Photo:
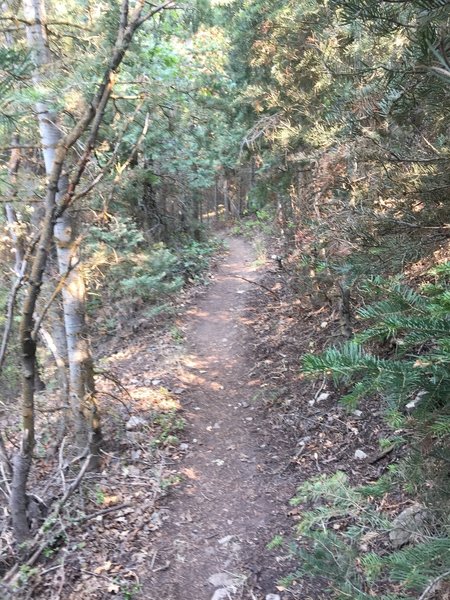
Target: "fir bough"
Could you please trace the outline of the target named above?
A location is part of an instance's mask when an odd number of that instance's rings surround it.
[[[300,504],[310,508],[304,511],[297,530],[299,542],[290,548],[298,563],[298,569],[284,583],[289,584],[291,580],[301,577],[319,578],[327,584],[332,598],[370,599],[375,597],[381,600],[411,600],[433,580],[448,570],[450,561],[450,538],[433,535],[429,531],[419,532],[420,542],[407,545],[395,550],[390,546],[388,534],[394,526],[373,498],[388,491],[396,483],[393,475],[384,476],[379,482],[359,487],[352,487],[344,473],[339,472],[331,476],[320,476],[303,484],[292,501],[293,505]]]
[[[402,440],[408,440],[411,448],[409,457],[375,483],[356,488],[350,486],[345,475],[341,473],[309,481],[300,488],[293,502],[309,506],[298,527],[300,543],[296,551],[300,563],[299,576],[316,575],[326,579],[336,598],[381,598],[392,600],[415,598],[433,581],[450,569],[450,545],[448,516],[442,506],[447,506],[450,495],[448,480],[450,457],[450,354],[449,284],[450,264],[446,262],[430,273],[429,280],[418,292],[397,279],[389,282],[376,277],[366,287],[378,300],[358,312],[366,326],[354,339],[338,348],[330,348],[321,354],[304,356],[302,372],[313,376],[321,374],[329,375],[337,385],[342,384],[351,389],[341,400],[353,407],[364,397],[377,395],[383,403],[387,422],[403,430]],[[388,540],[389,518],[377,510],[376,499],[400,485],[426,503],[433,526],[399,549],[393,549]],[[366,541],[379,537],[383,542],[372,550]],[[388,588],[393,592],[382,595]]]

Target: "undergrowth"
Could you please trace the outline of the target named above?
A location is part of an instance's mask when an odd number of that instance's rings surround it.
[[[269,235],[273,234],[274,228],[274,212],[270,207],[266,206],[256,210],[253,214],[247,216],[236,223],[231,232],[236,235],[240,235],[254,241],[255,236],[262,235]]]
[[[298,570],[283,582],[287,586],[295,579],[301,577],[319,577],[325,581],[333,597],[360,600],[377,597],[381,600],[403,600],[417,598],[417,594],[427,586],[429,582],[449,569],[450,539],[431,521],[424,526],[423,531],[417,531],[413,542],[393,551],[388,534],[394,528],[390,516],[381,509],[383,498],[388,489],[393,490],[398,483],[398,478],[391,474],[389,481],[385,477],[380,491],[380,482],[353,488],[344,473],[338,472],[331,476],[321,476],[311,480],[301,486],[292,501],[294,505],[303,504],[305,509],[297,529],[298,543],[292,546],[292,551],[299,564]]]
[[[450,522],[447,509],[450,496],[448,480],[450,459],[450,321],[448,316],[450,305],[450,263],[444,263],[430,272],[426,282],[417,292],[398,278],[388,280],[373,278],[365,286],[365,292],[371,295],[372,303],[360,309],[361,331],[353,340],[319,354],[307,354],[303,360],[303,373],[310,376],[324,374],[332,378],[335,384],[351,390],[341,398],[344,404],[353,410],[364,397],[379,397],[385,419],[394,430],[395,439],[408,444],[408,456],[377,481],[358,487],[350,485],[347,476],[340,472],[310,480],[299,488],[293,503],[302,505],[302,517],[297,530],[298,540],[292,551],[298,560],[298,569],[284,584],[299,577],[317,577],[323,580],[333,598],[401,600],[430,597],[450,572]],[[419,502],[424,516],[418,524],[411,521],[411,532],[401,544],[388,535],[398,527],[398,509],[392,514],[384,509],[385,500],[407,494]]]
[[[114,330],[116,309],[120,308],[129,313],[134,307],[145,306],[148,319],[171,312],[173,298],[187,284],[191,284],[202,279],[208,270],[211,257],[221,248],[221,242],[213,239],[202,242],[189,240],[183,245],[169,248],[161,242],[149,245],[132,220],[127,218],[116,219],[106,227],[92,227],[87,247],[88,258],[89,308],[92,313],[102,308],[109,314],[104,323],[107,330]]]

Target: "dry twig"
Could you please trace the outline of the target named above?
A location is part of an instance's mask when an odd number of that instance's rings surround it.
[[[437,590],[436,589],[437,584],[445,578],[450,576],[450,570],[449,570],[440,575],[433,580],[427,587],[421,595],[418,600],[424,600],[428,597],[430,593],[432,593]]]
[[[251,283],[259,287],[260,287],[273,295],[277,298],[279,298],[279,294],[275,291],[262,284],[239,275],[231,275],[232,277],[241,279],[249,283]]]
[[[61,499],[56,504],[53,510],[30,543],[29,549],[30,555],[28,559],[22,564],[16,563],[5,575],[3,582],[8,585],[14,585],[20,574],[20,570],[23,566],[32,567],[37,561],[42,553],[48,545],[51,538],[56,536],[63,530],[62,526],[58,531],[54,532],[54,527],[60,514],[62,509],[71,495],[77,490],[81,482],[89,467],[92,456],[88,454],[85,461],[76,478],[67,489]]]

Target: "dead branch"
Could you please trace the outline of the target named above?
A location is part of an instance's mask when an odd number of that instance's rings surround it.
[[[0,432],[0,461],[3,479],[4,483],[7,488],[8,493],[10,493],[9,485],[9,481],[11,481],[13,472],[11,462],[8,455],[2,434]]]
[[[14,318],[14,311],[17,295],[23,284],[27,267],[27,262],[23,260],[20,272],[17,277],[12,288],[8,299],[4,331],[2,341],[0,348],[0,371],[3,366],[6,356],[6,352]]]
[[[98,391],[96,395],[100,395],[107,396],[120,403],[127,412],[130,417],[132,413],[132,412],[125,402],[119,397],[114,394],[110,392],[102,391]]]
[[[281,121],[281,112],[275,114],[262,117],[247,133],[241,143],[240,153],[242,154],[244,147],[250,148],[251,149],[258,140],[265,135],[274,131]]]
[[[25,566],[32,567],[37,561],[42,553],[48,545],[51,538],[57,536],[63,528],[55,532],[54,527],[60,514],[62,509],[70,497],[79,487],[91,463],[92,456],[89,453],[82,467],[75,480],[68,487],[63,496],[56,504],[53,510],[28,546],[28,552],[31,553],[28,559],[23,564],[16,563],[5,575],[3,582],[8,585],[13,585],[20,574],[20,569]]]
[[[260,287],[273,295],[277,298],[279,299],[279,294],[273,290],[264,285],[246,278],[242,276],[236,275],[231,275],[232,277],[241,279],[249,283],[251,283],[259,287]]]
[[[343,283],[339,281],[337,284],[340,291],[341,298],[339,307],[342,335],[347,339],[351,339],[353,335],[352,323],[351,304],[351,300],[350,289]]]
[[[66,437],[63,437],[59,449],[59,461],[58,465],[60,477],[61,477],[62,489],[65,493],[66,489],[66,481],[64,471],[64,448]]]
[[[374,464],[381,460],[392,452],[396,447],[395,445],[390,446],[384,450],[375,454],[374,456],[370,457],[369,458],[367,462],[370,464]]]
[[[436,587],[439,582],[449,576],[450,576],[450,570],[449,570],[440,575],[433,580],[427,587],[421,595],[418,600],[425,600],[429,595],[435,591],[436,591]]]
[[[95,375],[100,375],[114,383],[120,391],[121,391],[131,400],[133,400],[133,397],[127,389],[121,382],[112,372],[101,369],[95,369]],[[100,393],[105,393],[104,391]]]
[[[97,517],[106,515],[118,510],[121,510],[130,507],[130,504],[125,503],[103,509],[75,520],[73,524],[81,524],[89,520],[97,518]]]

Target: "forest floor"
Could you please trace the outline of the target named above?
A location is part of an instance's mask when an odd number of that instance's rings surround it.
[[[257,257],[254,245],[244,239],[226,235],[227,250],[211,271],[209,285],[193,287],[176,304],[176,314],[163,330],[137,315],[108,342],[102,340],[100,392],[105,440],[102,472],[87,474],[83,485],[63,510],[62,532],[48,548],[41,568],[23,573],[24,598],[63,600],[116,598],[120,600],[316,600],[329,598],[324,581],[295,578],[283,586],[282,579],[297,569],[288,545],[303,508],[289,505],[299,484],[314,476],[343,471],[353,483],[378,478],[387,467],[387,460],[376,453],[384,433],[378,407],[370,402],[354,413],[345,412],[336,400],[336,392],[325,382],[305,382],[299,373],[301,354],[321,348],[340,331],[339,318],[328,305],[315,310],[303,292],[292,285],[291,273]],[[56,464],[54,480],[55,494],[60,483]],[[363,461],[354,457],[359,449],[369,458]],[[61,482],[66,486],[70,473]]]

